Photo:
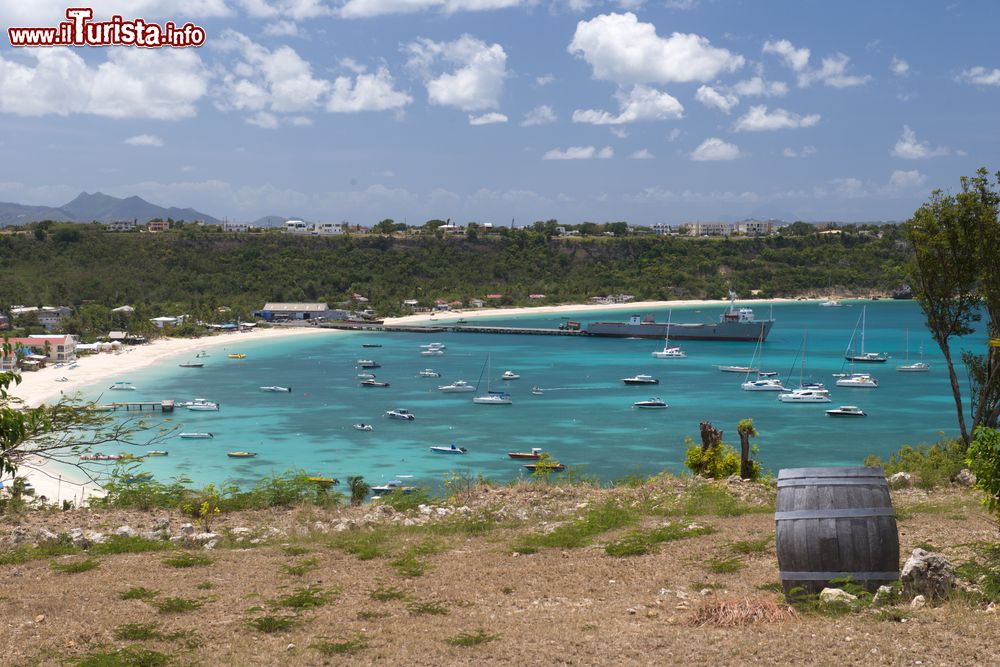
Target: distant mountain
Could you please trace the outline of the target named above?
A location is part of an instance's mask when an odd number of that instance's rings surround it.
[[[51,220],[86,223],[96,221],[105,223],[120,220],[137,220],[141,223],[156,218],[191,221],[202,220],[209,224],[220,224],[221,220],[191,208],[163,207],[148,202],[137,196],[122,199],[98,192],[93,194],[83,192],[74,199],[61,207],[29,206],[13,203],[0,203],[0,226],[25,223],[47,219]]]

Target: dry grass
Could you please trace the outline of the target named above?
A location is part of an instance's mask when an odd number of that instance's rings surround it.
[[[793,619],[797,617],[793,609],[785,605],[781,605],[770,599],[750,598],[745,597],[740,599],[714,600],[705,603],[697,609],[689,622],[695,626],[736,627],[743,627],[763,623],[777,623]]]

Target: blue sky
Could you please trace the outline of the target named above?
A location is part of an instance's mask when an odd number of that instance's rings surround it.
[[[81,191],[140,196],[160,205],[192,206],[222,219],[252,220],[267,213],[369,225],[385,217],[417,224],[431,218],[517,224],[552,218],[565,222],[624,220],[638,224],[774,216],[789,219],[861,221],[906,219],[935,188],[955,190],[959,176],[999,166],[1000,51],[994,44],[1000,9],[996,2],[636,0],[143,0],[94,1],[96,15],[201,24],[209,36],[198,49],[140,49],[128,47],[14,49],[3,35],[0,57],[0,201],[60,206]],[[46,0],[0,0],[2,27],[56,25],[67,5]]]

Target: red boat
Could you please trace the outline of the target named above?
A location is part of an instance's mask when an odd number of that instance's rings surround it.
[[[509,452],[508,456],[513,459],[536,460],[540,459],[544,451],[540,448],[532,448],[530,453],[524,452]]]

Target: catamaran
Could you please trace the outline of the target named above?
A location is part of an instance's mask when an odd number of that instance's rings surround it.
[[[671,347],[669,344],[669,334],[672,318],[672,311],[668,311],[668,320],[666,333],[663,350],[656,351],[652,352],[652,357],[659,359],[670,359],[683,358],[686,356],[679,346],[675,346]]]
[[[473,404],[490,405],[508,405],[512,404],[512,399],[509,393],[502,391],[494,391],[490,390],[490,380],[491,358],[489,355],[476,387],[477,391],[483,376],[483,372],[486,372],[487,382],[487,393],[483,395],[476,395],[473,399]]]
[[[906,359],[904,365],[898,365],[896,370],[899,372],[928,372],[931,366],[923,361],[923,344],[920,345],[920,361],[910,364],[909,359],[908,334],[908,328],[906,331]]]
[[[859,322],[861,327],[860,350],[859,354],[854,354],[852,348],[854,340],[854,336],[857,331],[857,323],[847,350],[845,352],[845,360],[860,363],[885,363],[888,359],[888,355],[884,353],[870,352],[865,352],[865,341],[866,305],[863,309]]]

